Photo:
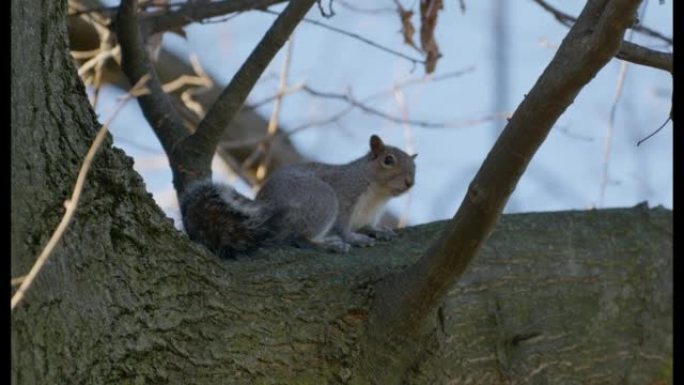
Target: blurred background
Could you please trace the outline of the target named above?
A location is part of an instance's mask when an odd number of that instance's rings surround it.
[[[393,0],[322,0],[321,5],[327,16],[332,3],[333,17],[325,17],[315,5],[306,18],[345,32],[339,32],[308,21],[299,25],[287,46],[276,56],[248,98],[251,110],[264,118],[256,123],[264,130],[272,118],[302,158],[329,163],[345,163],[366,153],[370,134],[379,134],[387,143],[418,154],[416,184],[409,194],[390,202],[388,210],[406,226],[453,217],[468,186],[505,123],[548,64],[568,30],[535,0],[444,0],[433,35],[441,53],[433,73],[426,76],[422,53],[405,43],[398,6],[415,14],[406,18],[419,31],[420,25],[419,1]],[[505,208],[506,213],[634,206],[640,202],[672,208],[672,122],[668,122],[659,133],[637,147],[637,142],[659,128],[669,116],[673,88],[670,73],[613,59],[584,90],[564,113],[531,163]],[[168,53],[192,64],[218,87],[225,86],[277,16],[259,11],[248,11],[185,26],[185,37],[172,33],[163,34],[161,62]],[[118,114],[110,129],[115,145],[135,159],[135,167],[160,206],[181,228],[177,203],[166,156],[134,100]],[[672,1],[644,0],[640,12],[640,23],[668,37],[672,36]],[[95,109],[102,123],[112,115],[117,99],[127,91],[114,84],[105,83],[98,87]],[[214,180],[231,184],[250,197],[255,192],[218,157],[214,161]],[[624,39],[669,53],[673,46],[662,39],[629,30]],[[548,1],[548,5],[576,17],[586,2],[582,0]],[[93,99],[96,91],[91,78],[88,93]],[[101,5],[116,6],[119,1],[101,1]],[[285,4],[278,4],[268,8],[280,12]],[[417,31],[414,42],[421,43]]]

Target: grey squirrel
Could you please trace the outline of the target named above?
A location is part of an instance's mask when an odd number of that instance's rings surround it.
[[[255,200],[251,200],[228,186],[215,184],[209,180],[199,181],[190,185],[180,198],[180,207],[185,229],[191,240],[204,245],[220,257],[229,258],[245,255],[261,246],[281,244],[288,244],[304,247],[313,247],[335,252],[348,252],[352,246],[373,246],[376,239],[385,240],[397,236],[392,230],[373,226],[378,215],[388,199],[401,195],[412,187],[415,179],[415,155],[410,155],[395,147],[385,145],[378,136],[372,135],[370,139],[370,151],[363,156],[346,164],[334,165],[319,163],[305,163],[288,166],[275,171],[267,180],[256,196]]]

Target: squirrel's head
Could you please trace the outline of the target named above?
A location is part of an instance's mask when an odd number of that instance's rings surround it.
[[[398,148],[385,145],[378,135],[372,135],[370,138],[370,151],[368,155],[370,165],[371,181],[377,183],[379,187],[386,189],[393,196],[397,196],[405,192],[411,188],[415,182],[415,164],[414,160],[418,154],[410,155]]]

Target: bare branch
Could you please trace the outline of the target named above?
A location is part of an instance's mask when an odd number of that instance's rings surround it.
[[[260,145],[266,141],[271,141],[279,137],[289,137],[301,131],[314,127],[336,122],[356,108],[368,113],[393,121],[403,122],[401,118],[393,116],[368,106],[364,103],[386,96],[391,96],[399,89],[413,85],[439,81],[461,76],[473,71],[475,67],[468,67],[464,69],[445,73],[436,76],[430,75],[409,79],[394,85],[391,89],[378,92],[366,97],[361,100],[354,99],[349,95],[316,91],[302,83],[279,92],[275,95],[264,99],[249,106],[249,108],[254,108],[273,101],[280,95],[284,95],[306,89],[313,91],[312,95],[325,98],[337,99],[347,102],[349,105],[331,116],[294,127],[287,131],[278,131],[278,135],[274,137],[265,135],[244,140],[225,141],[220,144],[221,149],[234,149]],[[509,117],[510,113],[497,113],[478,118],[446,122],[430,122],[414,120],[409,122],[415,125],[430,128],[462,128]]]
[[[165,11],[147,14],[141,18],[141,22],[146,25],[145,30],[151,33],[156,33],[181,28],[194,22],[200,22],[206,19],[227,14],[265,8],[272,5],[284,2],[286,0],[222,0],[224,1],[206,2],[187,2],[182,4],[177,10],[171,11]]]
[[[350,94],[335,93],[318,91],[304,84],[302,90],[314,96],[323,98],[336,99],[346,102],[353,108],[357,108],[366,113],[377,116],[394,123],[405,124],[425,128],[459,128],[465,125],[469,125],[474,121],[462,122],[432,122],[419,120],[409,119],[392,115],[378,109],[371,107],[355,98]],[[291,134],[308,128],[337,121],[350,110],[346,109],[326,119],[310,122],[292,129],[288,132]],[[492,114],[490,119],[503,119],[509,115],[505,113]]]
[[[201,119],[217,98],[225,86],[210,77],[206,78],[214,84],[211,88],[197,87],[185,87],[168,95],[182,119],[183,124],[189,133],[194,132]],[[101,24],[98,15],[91,13],[80,17],[72,17],[69,21],[69,30],[70,46],[78,52],[80,64],[100,52],[98,33],[98,25],[109,31],[110,21],[103,17]],[[262,137],[265,132],[267,120],[263,118],[256,112],[250,110],[246,104],[233,122],[224,132],[222,141],[234,141],[254,137]],[[200,75],[192,64],[193,58],[187,63],[177,55],[162,48],[159,61],[155,62],[155,69],[161,82],[169,82],[183,75]],[[271,145],[271,163],[268,170],[304,160],[286,136],[278,136]],[[102,82],[127,91],[130,87],[130,83],[120,69],[120,65],[108,60],[103,68]],[[222,159],[230,154],[233,159],[224,159],[227,164],[241,164],[252,151],[251,146],[225,151],[219,149],[218,154]],[[102,6],[101,0],[69,0],[69,12]],[[256,168],[245,170],[233,170],[238,174],[244,173],[254,180]],[[84,84],[93,84],[93,71],[89,71],[84,78]],[[120,55],[114,60],[120,64]]]
[[[539,5],[545,10],[551,13],[557,21],[567,27],[571,27],[576,20],[576,18],[555,8],[543,0],[532,0]]]
[[[612,150],[613,136],[616,116],[618,104],[623,92],[626,78],[627,68],[627,62],[622,62],[620,67],[615,94],[611,108],[609,120],[604,141],[604,150],[602,166],[602,174],[600,184],[600,189],[597,207],[602,209],[606,190],[609,180],[609,168]]]
[[[662,130],[667,124],[669,122],[672,120],[672,108],[668,117],[664,123],[657,129],[655,131],[648,135],[644,138],[640,140],[636,143],[637,147],[644,142],[648,140]]]
[[[647,66],[664,70],[673,73],[673,54],[658,51],[635,44],[628,41],[623,41],[621,48],[616,57],[617,58],[636,64]]]
[[[409,119],[409,110],[402,91],[400,87],[395,87],[393,91],[394,91],[395,100],[401,112],[402,119],[404,120],[403,127],[405,142],[405,152],[409,154],[416,154],[415,149],[415,141],[411,125],[406,123]],[[400,216],[396,227],[401,228],[405,227],[407,223],[407,218],[410,208],[413,196],[413,191],[409,191],[405,198],[405,205]]]
[[[333,9],[333,0],[328,0],[328,7],[329,11],[327,13],[325,10],[322,3],[322,0],[317,0],[317,2],[318,8],[322,16],[326,18],[332,18],[335,14],[335,13]]]
[[[395,85],[390,89],[376,93],[362,99],[361,102],[366,102],[380,98],[384,96],[391,96],[397,88],[402,88],[421,83],[435,82],[461,76],[473,71],[475,67],[467,67],[467,68],[460,70],[448,72],[438,75],[427,75],[410,79]],[[271,102],[277,98],[279,94],[277,94],[252,103],[248,106],[243,107],[246,109],[254,109]],[[304,88],[305,83],[298,83],[287,89],[282,93],[285,95],[300,91]],[[333,117],[339,115],[334,113]],[[350,109],[345,109],[347,113]]]
[[[280,118],[280,113],[283,99],[287,86],[289,75],[289,70],[292,56],[293,42],[293,38],[291,37],[288,42],[286,54],[281,71],[278,92],[267,127],[267,134],[269,138],[273,138],[277,134],[278,122]],[[260,149],[265,155],[259,164],[256,174],[256,177],[259,182],[263,182],[267,174],[267,168],[270,162],[270,158],[271,154],[270,147],[272,140],[264,141]]]
[[[617,58],[637,64],[651,67],[667,71],[672,73],[673,69],[673,54],[662,52],[650,49],[627,41],[623,41],[620,49],[616,55]],[[543,0],[532,0],[550,13],[562,24],[569,27],[576,21],[576,18],[555,8]],[[629,27],[634,30],[662,40],[672,46],[672,39],[646,27],[639,25]]]
[[[490,152],[469,187],[468,191],[457,212],[442,235],[415,264],[401,272],[389,277],[376,288],[377,292],[369,335],[378,334],[384,344],[400,343],[403,335],[415,332],[422,321],[440,302],[448,290],[463,273],[491,232],[507,201],[531,159],[559,117],[573,101],[579,92],[616,53],[620,47],[625,31],[633,21],[640,0],[596,0],[588,2],[551,61],[532,89],[517,109]]]
[[[312,6],[315,0],[291,0],[285,9],[277,18],[252,52],[240,68],[201,122],[195,133],[182,142],[179,150],[193,152],[193,163],[188,173],[198,173],[198,175],[188,175],[190,178],[209,174],[212,158],[225,128],[232,120],[244,103],[249,93],[272,59],[284,44],[300,21]]]
[[[365,103],[386,96],[392,96],[397,89],[423,83],[440,81],[461,76],[473,71],[475,67],[468,67],[464,69],[445,73],[436,76],[432,75],[428,75],[408,80],[395,85],[390,89],[375,93],[353,103],[341,110],[325,118],[315,121],[306,123],[296,127],[291,128],[288,135],[313,127],[335,122],[342,118],[357,107],[363,109],[359,106],[364,104],[365,112],[374,114],[375,109],[366,106]],[[444,123],[418,122],[418,125],[435,128],[458,128],[472,125],[480,122],[503,118],[509,115],[502,113],[491,115],[491,116],[474,120],[470,120],[458,122]],[[347,95],[340,96],[333,94],[328,96],[334,99],[341,99],[346,101]],[[375,115],[382,117],[385,113],[381,112]],[[396,121],[396,119],[388,115],[391,121]],[[319,96],[326,97],[325,93],[319,93]],[[303,89],[304,85],[300,87]]]
[[[335,32],[361,41],[369,45],[391,54],[400,57],[409,61],[413,64],[425,64],[426,61],[421,59],[417,59],[377,43],[362,36],[361,35],[343,30],[312,19],[304,18],[303,21]],[[275,15],[279,13],[269,10],[262,10],[262,12]]]
[[[188,134],[178,114],[168,96],[163,90],[144,45],[143,38],[138,25],[137,0],[122,0],[116,22],[117,35],[121,48],[122,60],[121,67],[131,84],[137,83],[143,76],[149,75],[150,79],[147,84],[150,93],[138,97],[142,112],[160,141],[173,166],[175,160],[172,155],[176,144]],[[178,183],[177,178],[174,172],[174,183]]]
[[[391,7],[379,7],[369,8],[361,7],[355,4],[350,3],[345,0],[336,0],[337,3],[344,8],[348,9],[348,10],[362,14],[378,15],[381,14],[396,14],[396,9]]]

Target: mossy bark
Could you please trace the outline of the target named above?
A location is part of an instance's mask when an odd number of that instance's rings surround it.
[[[220,261],[176,231],[146,191],[129,158],[108,143],[96,157],[73,222],[22,303],[12,312],[12,384],[315,384],[370,383],[374,370],[395,370],[406,384],[517,383],[669,383],[672,377],[672,218],[669,210],[639,207],[631,209],[513,215],[504,216],[481,252],[426,326],[426,337],[400,354],[404,358],[384,368],[369,368],[359,361],[360,349],[367,348],[366,324],[377,281],[415,261],[445,226],[441,222],[402,230],[398,240],[341,256],[289,249],[267,249],[248,260]],[[21,0],[12,2],[12,256],[12,276],[24,275],[59,221],[82,159],[98,127],[68,52],[66,40],[66,1]]]

